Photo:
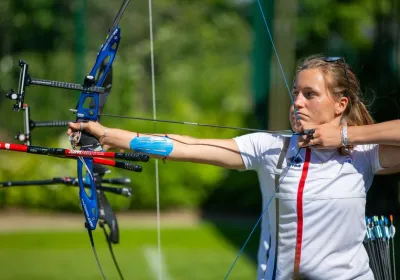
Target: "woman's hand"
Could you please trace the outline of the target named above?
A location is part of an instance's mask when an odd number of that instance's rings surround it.
[[[68,136],[75,132],[84,130],[89,133],[91,134],[98,139],[102,136],[104,135],[105,131],[106,128],[99,123],[97,122],[88,121],[90,122],[81,122],[77,123],[69,122],[69,128],[67,132]]]
[[[306,147],[313,146],[319,149],[330,149],[337,148],[342,146],[341,131],[341,127],[336,126],[328,123],[320,125],[315,125],[317,126],[312,128],[315,130],[312,136],[307,135],[303,135],[299,140],[298,144],[300,148]]]

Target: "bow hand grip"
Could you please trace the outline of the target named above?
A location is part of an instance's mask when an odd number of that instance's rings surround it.
[[[82,148],[82,149],[86,149],[96,151],[101,151],[102,149],[102,148],[98,140],[92,135],[85,131],[82,131],[81,137],[79,143]]]

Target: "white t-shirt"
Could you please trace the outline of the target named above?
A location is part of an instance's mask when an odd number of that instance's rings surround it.
[[[297,150],[297,135],[290,138],[264,133],[254,133],[235,138],[247,170],[255,170],[258,174],[264,209],[268,204],[268,209],[262,217],[260,243],[258,258],[258,280],[293,279],[293,275],[301,275],[309,279],[374,279],[369,263],[369,259],[362,243],[366,233],[365,212],[366,194],[373,181],[374,174],[381,169],[378,153],[378,145],[360,145],[355,147],[353,153],[347,156],[340,155],[336,149],[326,150],[319,150],[312,148]],[[282,151],[286,138],[288,152]]]

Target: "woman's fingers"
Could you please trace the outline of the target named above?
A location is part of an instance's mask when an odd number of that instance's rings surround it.
[[[341,128],[328,123],[327,124],[317,125],[312,129],[304,128],[303,131],[304,134],[299,138],[299,147],[307,147],[312,146],[318,149],[331,149],[339,147],[342,145],[341,140],[341,134],[340,132]]]
[[[323,144],[321,139],[318,134],[317,131],[313,131],[313,133],[309,133],[305,135],[302,135],[300,139],[299,137],[299,141],[298,143],[300,148],[308,147],[313,146],[318,146],[319,148],[323,146],[322,144]]]
[[[82,123],[79,123],[69,122],[68,125],[69,126],[68,131],[67,133],[70,134],[75,131],[77,131],[81,130]]]

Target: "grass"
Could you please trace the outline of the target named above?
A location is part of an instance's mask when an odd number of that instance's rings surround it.
[[[102,279],[93,255],[87,233],[84,229],[66,228],[59,225],[52,230],[25,230],[10,232],[0,232],[0,280],[51,280],[56,279],[93,280]],[[241,246],[249,233],[254,223],[225,223],[208,221],[189,225],[184,224],[161,229],[162,254],[164,273],[163,280],[197,280],[224,279]],[[120,225],[120,244],[114,245],[115,254],[125,279],[145,280],[158,279],[156,270],[158,266],[157,243],[157,232],[156,228],[135,225],[130,228],[125,225]],[[256,266],[255,259],[258,243],[258,231],[253,236],[244,253],[240,258],[229,277],[230,280],[256,279]],[[96,247],[103,269],[108,280],[120,279],[115,268],[103,233],[99,227],[94,233]],[[400,249],[400,238],[395,238],[395,247]],[[400,258],[396,258],[397,265]]]
[[[90,245],[87,233],[83,230],[71,230],[64,232],[58,229],[54,231],[0,233],[0,279],[13,280],[24,280],[77,279],[93,280],[101,279]],[[239,250],[235,243],[227,239],[225,234],[243,242],[249,232],[248,228],[238,228],[226,226],[217,227],[211,224],[202,224],[188,228],[168,228],[161,231],[162,252],[165,271],[168,276],[163,279],[168,280],[194,279],[198,280],[223,279]],[[156,229],[137,229],[121,230],[120,234],[121,242],[113,248],[125,279],[145,280],[158,279],[154,269],[158,262],[157,257],[146,258],[148,252],[157,252],[157,234]],[[102,232],[96,229],[94,236],[97,251],[107,279],[119,279]],[[255,264],[253,259],[247,255],[242,254],[229,279],[255,279]],[[258,237],[256,235],[250,247],[254,254]]]

